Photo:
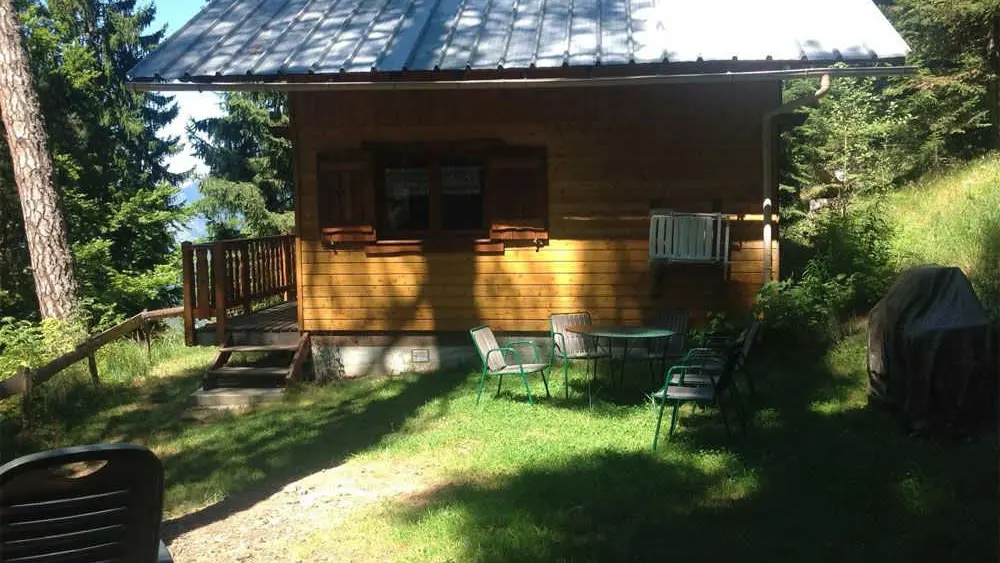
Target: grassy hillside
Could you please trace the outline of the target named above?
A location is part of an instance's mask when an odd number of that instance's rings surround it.
[[[959,266],[969,275],[981,299],[995,317],[1000,317],[1000,153],[995,153],[961,166],[931,174],[910,186],[891,195],[888,199],[890,214],[898,232],[893,246],[903,266],[930,263]]]

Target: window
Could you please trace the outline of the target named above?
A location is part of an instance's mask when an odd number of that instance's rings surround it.
[[[449,163],[441,166],[440,172],[441,180],[441,228],[445,231],[481,231],[484,227],[483,170],[481,165],[465,163]]]
[[[421,155],[388,153],[380,159],[381,186],[378,191],[380,213],[379,228],[387,237],[420,238],[458,235],[481,236],[486,235],[483,166],[480,157],[450,157],[437,154]]]
[[[430,229],[430,174],[427,167],[388,167],[384,168],[385,226],[388,232],[426,231]]]
[[[380,146],[379,150],[336,153],[321,156],[317,169],[319,217],[323,236],[330,244],[366,243],[365,250],[372,254],[375,246],[416,245],[422,250],[468,247],[444,242],[494,242],[492,248],[502,248],[504,241],[527,240],[536,243],[547,240],[547,177],[544,150],[536,148],[509,147],[498,142],[482,143],[448,143],[411,146]]]

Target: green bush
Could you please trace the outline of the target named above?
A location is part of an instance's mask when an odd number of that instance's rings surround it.
[[[33,369],[50,360],[73,349],[86,335],[85,323],[78,319],[49,319],[39,322],[33,322],[5,317],[0,319],[0,380],[13,376],[20,368]]]
[[[706,340],[710,335],[723,334],[735,334],[738,328],[743,328],[739,324],[731,321],[726,312],[719,312],[709,311],[706,315],[706,323],[703,327],[690,329],[687,336],[690,345],[697,347],[703,345]]]
[[[820,261],[810,262],[801,278],[771,282],[765,285],[758,294],[754,310],[762,320],[766,329],[770,332],[780,334],[783,340],[804,344],[827,344],[838,336],[837,327],[852,294],[851,277],[844,274],[829,276]]]
[[[792,255],[792,273],[784,281],[768,283],[759,293],[755,309],[762,317],[767,328],[799,342],[826,343],[838,337],[837,326],[848,316],[865,312],[882,296],[892,281],[895,271],[892,249],[893,227],[886,218],[885,206],[877,202],[838,206],[807,216],[789,230],[787,237],[797,248],[798,256]]]
[[[849,207],[829,209],[809,216],[799,224],[799,237],[810,250],[812,255],[806,265],[812,269],[814,275],[821,273],[830,277],[846,276],[850,291],[842,313],[862,313],[868,310],[887,290],[896,272],[892,249],[894,229],[887,217],[886,207],[879,198],[871,202],[857,203]]]

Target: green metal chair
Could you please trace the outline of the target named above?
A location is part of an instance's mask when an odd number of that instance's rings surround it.
[[[755,319],[735,338],[724,335],[709,336],[702,346],[688,350],[680,362],[681,364],[698,366],[705,370],[717,375],[721,373],[726,359],[730,353],[735,354],[734,371],[741,371],[746,378],[750,394],[756,395],[755,386],[751,375],[744,367],[759,333],[760,321]]]
[[[745,414],[737,386],[733,384],[733,373],[737,357],[737,351],[733,351],[724,362],[723,369],[717,376],[701,366],[693,365],[681,365],[673,366],[667,371],[663,387],[651,395],[652,401],[660,406],[652,444],[653,451],[657,448],[664,409],[668,403],[672,405],[672,413],[668,437],[672,436],[675,430],[678,414],[681,404],[688,402],[704,405],[718,405],[727,435],[732,437],[722,398],[728,391],[737,407],[743,434],[746,434]]]
[[[567,331],[567,327],[578,325],[592,325],[591,315],[587,312],[576,312],[574,313],[559,313],[550,315],[550,332],[552,339],[552,346],[550,354],[550,365],[556,357],[561,360],[563,366],[565,397],[569,398],[568,374],[570,361],[590,361],[593,372],[592,377],[596,377],[598,359],[610,359],[610,352],[597,346],[596,339]]]
[[[532,395],[527,380],[527,375],[535,373],[541,373],[546,392],[546,397],[550,397],[547,378],[545,372],[551,365],[542,362],[537,345],[532,341],[512,341],[503,347],[499,346],[495,337],[489,326],[483,325],[470,330],[470,334],[482,362],[482,371],[478,388],[476,403],[480,401],[487,375],[498,375],[497,397],[500,392],[504,375],[513,374],[519,375],[527,394],[529,404],[534,404]],[[513,347],[515,345],[531,345],[534,355],[534,363],[524,363],[520,351]],[[508,356],[513,360],[508,362]]]

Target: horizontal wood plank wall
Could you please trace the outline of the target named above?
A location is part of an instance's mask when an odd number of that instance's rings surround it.
[[[301,329],[308,331],[453,331],[488,323],[501,330],[545,331],[550,312],[590,310],[596,322],[647,322],[660,307],[686,308],[698,317],[709,311],[747,309],[762,281],[760,120],[763,114],[778,103],[777,83],[727,85],[684,85],[543,90],[290,93],[297,131],[299,267]],[[508,248],[503,256],[450,253],[370,258],[360,251],[329,250],[321,243],[317,218],[316,155],[326,151],[357,148],[366,142],[416,142],[498,138],[515,145],[545,145],[548,151],[550,245],[543,248]],[[652,206],[687,211],[714,211],[720,203],[722,211],[733,214],[758,214],[757,220],[733,223],[730,277],[725,282],[719,265],[680,265],[652,270],[647,261],[648,212]]]

